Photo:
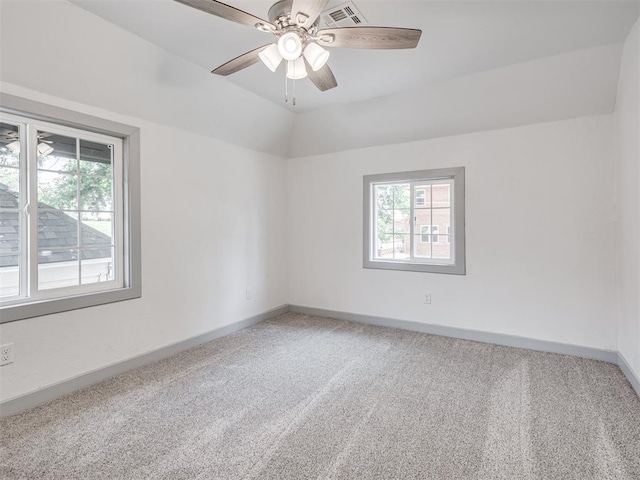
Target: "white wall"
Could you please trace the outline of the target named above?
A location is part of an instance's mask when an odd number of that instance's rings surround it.
[[[178,59],[80,9],[62,2],[1,2],[0,91],[141,127],[142,225],[142,298],[118,303],[0,325],[0,343],[14,343],[16,361],[0,370],[0,400],[5,400],[256,315],[287,302],[286,242],[285,161],[280,157],[254,150],[277,151],[274,143],[283,128],[287,130],[288,112],[224,83],[204,84],[198,78],[212,78],[206,71]],[[253,300],[244,299],[247,286],[253,290]],[[252,150],[233,145],[244,140]],[[214,137],[228,138],[230,144]]]
[[[620,76],[615,116],[616,126],[617,160],[616,171],[616,198],[618,269],[619,313],[618,334],[619,350],[640,379],[640,193],[640,41],[639,26],[637,22],[625,43]]]
[[[15,363],[2,367],[0,378],[0,398],[4,400],[238,321],[287,303],[286,267],[282,261],[286,253],[285,182],[285,163],[282,159],[236,147],[202,136],[33,93],[4,83],[3,91],[106,118],[139,126],[141,130],[142,170],[142,267],[143,295],[140,299],[9,323],[0,325],[1,343],[15,343]],[[253,292],[252,301],[245,300],[245,290],[249,286]]]
[[[478,73],[427,85],[397,94],[325,108],[298,115],[294,124],[289,154],[292,158],[343,151],[351,149],[414,141],[573,118],[611,113],[614,108],[622,48],[622,44],[613,44],[564,54]]]
[[[290,226],[289,304],[516,335],[604,349],[616,349],[614,276],[615,264],[613,224],[612,115],[608,115],[409,143],[370,148],[290,160],[288,166]],[[458,166],[466,167],[467,276],[458,276],[362,269],[362,175],[377,173]],[[423,304],[424,291],[432,292],[432,305]]]
[[[61,0],[21,0],[17,1],[0,1],[0,78],[5,81],[67,99],[213,137],[246,148],[282,156],[286,155],[288,138],[294,115],[283,107],[263,99],[188,61],[174,55],[76,6]]]

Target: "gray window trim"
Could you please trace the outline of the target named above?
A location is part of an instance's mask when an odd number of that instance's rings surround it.
[[[126,263],[124,279],[126,287],[119,289],[7,306],[0,307],[0,323],[5,323],[45,315],[132,299],[141,297],[141,219],[140,196],[140,128],[104,119],[0,92],[0,111],[96,133],[105,134],[123,139],[123,160],[124,170],[123,174],[124,202],[124,250]]]
[[[437,169],[367,175],[363,177],[363,268],[407,271],[461,275],[466,275],[465,220],[465,167],[460,167],[453,168]],[[395,182],[405,181],[412,182],[423,180],[436,180],[439,179],[454,179],[454,233],[455,239],[454,250],[455,263],[451,265],[443,265],[402,261],[374,260],[372,255],[373,249],[373,242],[372,227],[373,223],[372,194],[371,185],[376,183]]]

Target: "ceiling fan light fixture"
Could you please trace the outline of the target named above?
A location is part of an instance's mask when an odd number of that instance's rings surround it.
[[[6,145],[9,150],[14,153],[19,154],[21,149],[20,142],[17,140],[14,141]]]
[[[49,145],[46,143],[42,142],[37,145],[37,149],[39,154],[44,156],[48,155],[53,152],[54,148]]]
[[[302,53],[303,48],[302,45],[302,41],[298,34],[294,32],[288,32],[281,36],[278,42],[278,49],[281,56],[286,60],[290,61],[298,59]]]
[[[276,44],[273,44],[258,54],[259,57],[264,64],[274,73],[278,67],[283,59]]]
[[[287,78],[294,80],[305,79],[308,75],[303,58],[299,56],[296,60],[288,61],[287,68]]]
[[[275,72],[282,60],[286,60],[286,79],[297,79],[308,77],[313,85],[323,92],[339,86],[327,62],[330,54],[321,47],[365,49],[411,49],[417,46],[422,34],[421,29],[368,26],[362,24],[364,19],[351,2],[330,10],[329,16],[334,21],[330,21],[322,14],[330,0],[276,0],[268,12],[269,21],[217,0],[174,0],[177,2],[223,19],[254,28],[277,37],[275,48],[271,42],[244,53],[212,70],[212,74],[227,76],[244,69],[262,60],[269,69]],[[341,19],[358,26],[338,26]],[[286,80],[284,100],[288,102],[288,80]],[[293,106],[295,102],[295,81],[293,87]],[[320,27],[321,19],[329,28]]]
[[[307,60],[313,71],[317,71],[321,69],[327,62],[330,56],[330,52],[315,43],[309,43],[304,50],[304,55]]]

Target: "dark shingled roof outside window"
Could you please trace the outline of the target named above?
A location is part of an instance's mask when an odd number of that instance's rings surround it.
[[[46,204],[38,203],[39,211],[38,248],[43,250],[39,256],[39,263],[48,263],[72,261],[77,260],[77,254],[76,249],[69,246],[78,246],[78,221],[62,211],[54,209]],[[11,192],[6,185],[0,183],[0,267],[18,266],[19,256],[19,200],[16,192]],[[99,248],[85,249],[81,250],[81,260],[87,260],[97,258],[111,258],[111,237],[85,224],[81,224],[81,231],[83,247],[100,246]],[[59,247],[70,247],[64,250]],[[50,248],[57,250],[45,251]],[[12,209],[7,212],[3,209]]]

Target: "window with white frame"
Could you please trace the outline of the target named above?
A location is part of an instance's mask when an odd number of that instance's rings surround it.
[[[458,274],[465,274],[464,205],[464,167],[364,176],[364,268],[374,268]]]
[[[63,117],[60,122],[0,110],[0,304],[3,322],[132,298],[140,296],[139,273],[139,252],[139,224],[133,207],[137,197],[137,174],[131,149],[131,135],[97,132],[96,126],[81,127],[64,125],[77,118],[73,112],[50,107]],[[95,119],[97,124],[118,125],[114,123]],[[130,128],[128,133],[136,133],[137,129]],[[86,120],[94,117],[81,116]]]

